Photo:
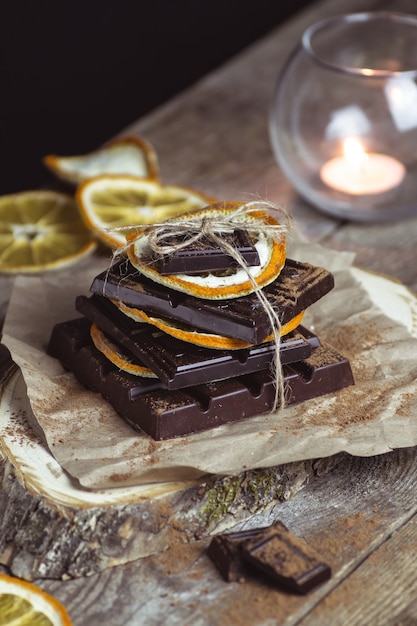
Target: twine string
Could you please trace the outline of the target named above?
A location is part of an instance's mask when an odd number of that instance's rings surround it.
[[[272,330],[275,349],[271,366],[271,373],[274,379],[274,399],[271,412],[283,409],[285,404],[284,383],[280,359],[281,329],[281,323],[277,313],[252,275],[249,270],[246,262],[240,253],[231,244],[221,239],[216,233],[211,233],[212,239],[228,254],[244,269],[254,289],[256,295],[267,315]]]
[[[232,233],[239,228],[257,236],[261,235],[277,237],[289,230],[289,216],[270,202],[253,202],[242,205],[235,210],[218,217],[212,217],[207,214],[193,217],[192,213],[183,219],[160,222],[146,227],[140,232],[147,235],[149,244],[154,253],[158,255],[169,255],[186,248],[203,238],[211,239],[224,250],[224,240],[215,239],[215,235],[228,233]],[[247,220],[247,215],[264,208],[271,210],[280,211],[280,214],[286,217],[285,223],[267,223],[263,220],[252,216],[252,220]],[[175,243],[167,243],[166,240],[176,239]]]
[[[140,237],[147,236],[149,246],[153,253],[158,256],[172,254],[189,247],[201,239],[208,238],[229,256],[233,258],[239,267],[244,270],[263,309],[267,315],[272,331],[273,339],[275,346],[274,355],[271,365],[271,373],[274,379],[275,394],[271,412],[283,409],[285,402],[284,382],[280,359],[281,323],[278,315],[249,269],[247,262],[236,248],[220,235],[227,233],[233,233],[236,229],[241,229],[258,238],[262,236],[278,241],[289,230],[291,218],[285,211],[274,204],[266,201],[253,201],[239,206],[237,209],[223,214],[219,217],[217,212],[213,212],[213,217],[207,212],[203,216],[190,214],[180,219],[174,219],[152,224],[139,229],[138,235],[124,246],[114,252],[114,257],[124,253]],[[278,213],[285,218],[283,223],[268,223],[255,215],[250,215],[261,210]],[[122,227],[108,230],[118,231],[127,230]],[[249,214],[252,219],[246,219]]]

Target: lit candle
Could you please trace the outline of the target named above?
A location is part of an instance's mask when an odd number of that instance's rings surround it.
[[[327,161],[321,169],[320,176],[323,182],[336,190],[355,195],[377,194],[385,192],[396,187],[402,182],[406,171],[404,165],[396,159],[388,155],[377,153],[366,153],[359,141],[353,138],[347,138],[344,142],[343,150],[344,154]]]

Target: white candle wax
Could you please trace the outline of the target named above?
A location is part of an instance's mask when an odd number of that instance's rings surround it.
[[[323,182],[333,189],[354,195],[366,195],[382,193],[394,188],[401,184],[406,172],[405,166],[398,160],[388,155],[377,153],[366,153],[358,141],[348,138],[345,142],[345,153],[326,162],[321,169],[320,176]]]

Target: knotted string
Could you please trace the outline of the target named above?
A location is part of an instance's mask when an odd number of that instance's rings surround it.
[[[214,217],[210,216],[208,212],[201,216],[194,216],[190,212],[186,217],[150,225],[143,229],[142,233],[147,235],[149,244],[154,253],[158,255],[169,255],[186,248],[204,238],[210,239],[228,254],[233,246],[229,246],[225,240],[216,236],[220,234],[232,233],[238,229],[244,230],[250,234],[277,237],[287,232],[289,228],[288,223],[290,219],[286,215],[286,223],[268,223],[252,214],[262,209],[279,211],[281,216],[285,213],[270,202],[252,202],[240,206],[236,209],[218,217],[213,210]],[[163,243],[168,239],[178,239],[173,243]],[[247,215],[251,215],[251,220],[247,219]],[[221,205],[215,205],[211,208],[215,208]]]
[[[275,394],[271,412],[284,408],[285,400],[284,380],[280,360],[281,323],[278,315],[253,276],[246,261],[238,250],[220,235],[233,232],[238,229],[244,230],[257,239],[262,236],[271,238],[276,241],[280,240],[290,228],[291,218],[286,212],[270,202],[264,201],[254,201],[241,205],[235,209],[219,216],[218,211],[213,210],[213,217],[208,209],[202,216],[200,211],[196,211],[196,216],[191,212],[183,217],[175,218],[163,222],[151,224],[136,231],[135,237],[130,237],[127,245],[115,251],[114,256],[118,256],[134,244],[136,240],[143,236],[147,237],[149,247],[156,256],[169,255],[191,246],[198,241],[204,238],[209,239],[226,254],[234,259],[238,266],[244,270],[263,309],[267,315],[271,328],[275,348],[271,369],[274,380]],[[259,216],[259,211],[276,213],[285,218],[284,223],[268,223]],[[224,205],[210,205],[210,209],[224,209]],[[176,239],[173,243],[166,243],[166,240]],[[127,230],[123,228],[111,229],[115,231]]]

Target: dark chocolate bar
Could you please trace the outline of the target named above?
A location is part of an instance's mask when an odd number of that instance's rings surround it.
[[[236,260],[219,247],[209,238],[201,238],[195,242],[192,246],[177,251],[171,254],[162,256],[158,264],[158,268],[161,274],[174,274],[183,273],[192,274],[213,271],[221,271],[226,270],[237,265]],[[221,238],[234,247],[240,254],[248,266],[259,266],[260,262],[259,255],[246,230],[237,229],[232,233],[222,233]],[[165,242],[168,245],[173,245],[177,241],[172,237]]]
[[[268,369],[258,372],[221,381],[202,384],[179,390],[168,390],[160,380],[142,378],[122,372],[108,361],[92,344],[89,333],[89,321],[82,318],[71,322],[65,322],[54,327],[49,345],[49,353],[58,358],[67,369],[71,370],[83,385],[101,393],[132,428],[145,431],[156,440],[160,440],[187,435],[270,411],[275,398],[274,380]],[[354,383],[349,361],[329,346],[321,345],[313,350],[311,357],[293,364],[282,366],[286,393],[286,405],[294,404],[321,395],[337,391]]]
[[[303,594],[320,584],[328,580],[331,576],[331,569],[307,543],[301,539],[296,537],[279,522],[259,532],[256,537],[248,539],[241,544],[241,553],[246,560],[283,586],[293,592]]]
[[[79,295],[76,300],[76,309],[94,323],[122,349],[130,360],[135,358],[155,372],[169,389],[176,389],[236,376],[269,368],[275,353],[275,343],[269,342],[244,349],[228,351],[224,350],[214,350],[181,341],[160,331],[153,326],[136,322],[124,314],[106,298],[94,295],[89,298]],[[295,362],[310,356],[312,348],[319,344],[318,337],[302,326],[281,339],[280,358],[281,364]]]
[[[271,332],[271,326],[268,315],[255,294],[224,300],[208,300],[194,297],[155,283],[140,274],[127,260],[117,263],[97,276],[92,283],[91,290],[95,294],[119,300],[130,306],[145,310],[148,313],[183,322],[195,328],[242,340],[252,344],[262,343]],[[278,314],[282,326],[330,291],[334,285],[333,275],[323,268],[287,259],[279,277],[272,283],[262,290]]]

